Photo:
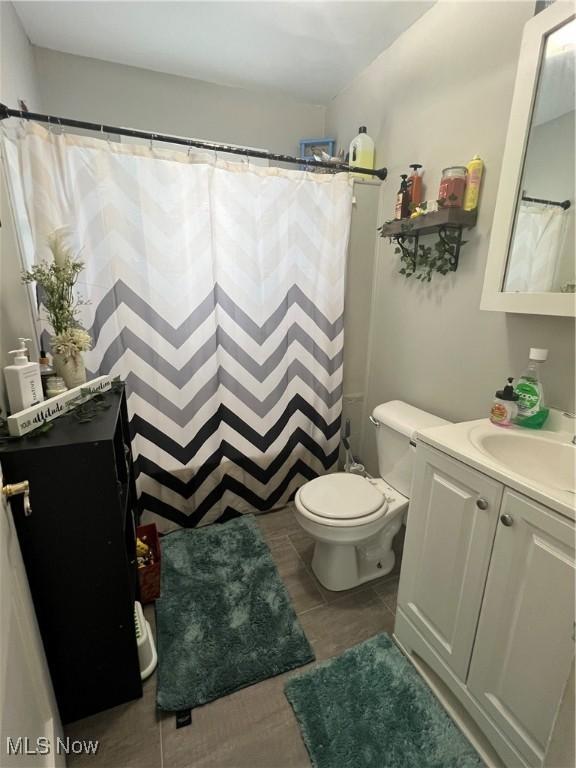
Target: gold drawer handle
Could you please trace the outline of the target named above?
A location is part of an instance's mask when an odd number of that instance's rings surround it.
[[[13,496],[29,492],[29,482],[27,480],[17,483],[13,484],[9,484],[2,487],[2,492],[5,497],[9,498]]]
[[[30,503],[29,488],[29,482],[27,480],[12,484],[8,484],[2,487],[2,495],[9,499],[12,497],[23,494],[24,495],[23,504],[24,514],[27,518],[31,515],[32,511]]]

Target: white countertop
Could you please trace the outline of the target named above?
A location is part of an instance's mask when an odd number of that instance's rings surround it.
[[[569,518],[576,521],[576,494],[545,485],[516,473],[482,449],[475,438],[479,434],[484,435],[494,430],[495,434],[503,432],[503,428],[492,424],[487,418],[472,421],[427,428],[418,432],[418,440],[432,446],[495,479],[508,487],[518,491]],[[558,429],[550,430],[530,430],[520,427],[509,427],[506,431],[516,433],[530,439],[538,437],[570,444],[574,433],[564,431],[568,425],[564,423],[555,415],[550,421]],[[576,462],[576,446],[573,454]]]

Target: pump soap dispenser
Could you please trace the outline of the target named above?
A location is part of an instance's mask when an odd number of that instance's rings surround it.
[[[517,402],[520,397],[515,393],[513,385],[514,378],[509,377],[506,384],[502,390],[498,390],[495,394],[495,398],[490,413],[490,421],[499,426],[508,427],[513,425],[513,420],[517,416],[518,410]]]
[[[29,361],[28,352],[25,343],[31,339],[19,339],[21,345],[19,349],[10,351],[9,354],[15,355],[13,364],[5,367],[4,371],[8,397],[11,413],[13,414],[44,401],[42,386],[38,363]]]

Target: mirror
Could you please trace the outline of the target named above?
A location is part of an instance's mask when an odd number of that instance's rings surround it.
[[[576,268],[574,248],[575,128],[575,92],[576,20],[572,20],[549,34],[546,39],[528,137],[504,281],[503,290],[507,292],[576,292]]]
[[[526,22],[523,34],[492,226],[481,301],[481,310],[576,317],[576,280],[574,219],[576,215],[575,184],[575,128],[576,14],[573,2],[557,0]]]

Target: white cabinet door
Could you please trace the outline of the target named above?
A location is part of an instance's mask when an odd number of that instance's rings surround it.
[[[507,490],[504,497],[468,681],[468,687],[490,718],[525,758],[529,765],[541,766],[553,723],[571,667],[574,651],[574,523],[517,493]]]
[[[416,452],[416,462],[399,590],[399,606],[409,620],[458,677],[466,680],[498,516],[502,493],[501,484],[420,442]]]

